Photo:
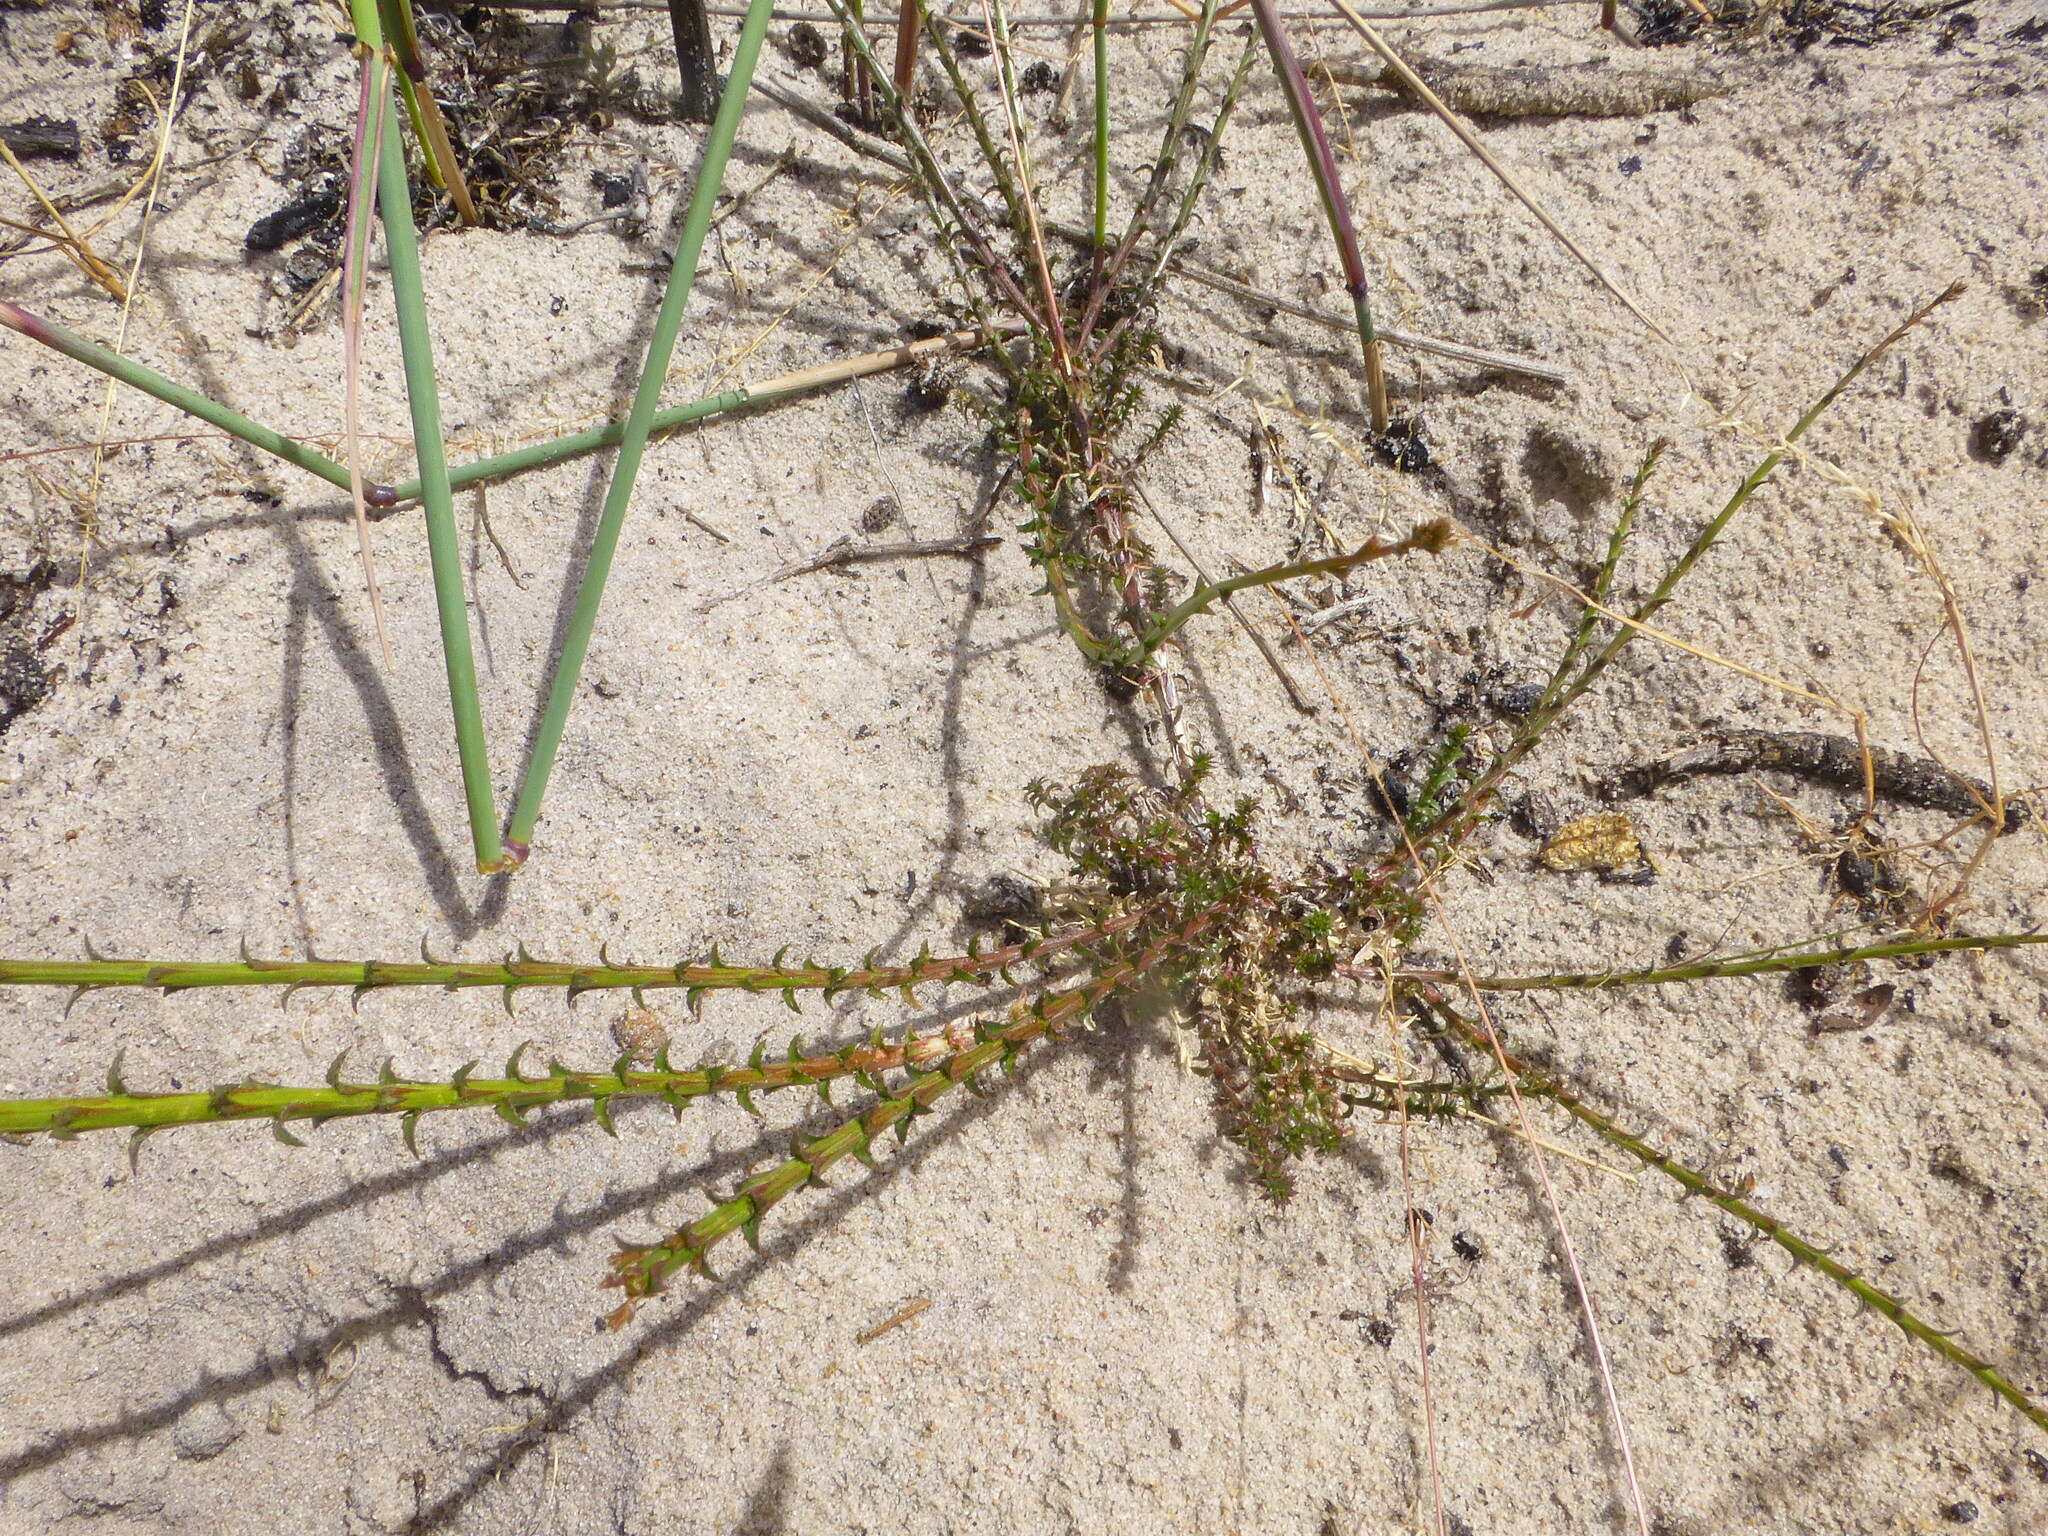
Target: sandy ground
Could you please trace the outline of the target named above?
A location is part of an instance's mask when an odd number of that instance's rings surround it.
[[[642,1237],[774,1157],[815,1103],[622,1113],[615,1142],[580,1112],[424,1125],[416,1163],[388,1125],[334,1125],[294,1153],[255,1127],[157,1137],[132,1173],[119,1137],[8,1147],[0,1205],[0,1530],[11,1532],[1427,1531],[1430,1491],[1396,1133],[1369,1124],[1281,1210],[1248,1187],[1162,1017],[1131,1017],[923,1123],[904,1151],[784,1206],[762,1243],[607,1334],[597,1281],[615,1235]],[[188,957],[449,954],[661,957],[961,945],[965,894],[997,871],[1056,877],[1022,788],[1156,745],[1053,630],[1004,504],[987,556],[845,569],[750,586],[897,499],[902,538],[978,528],[996,466],[962,404],[922,413],[888,377],[671,440],[650,458],[530,867],[508,884],[471,875],[418,517],[377,529],[396,666],[377,661],[344,504],[319,483],[217,441],[123,447],[105,461],[88,582],[76,582],[89,458],[61,452],[0,465],[0,580],[60,564],[14,618],[50,688],[0,739],[0,952]],[[1531,566],[1582,579],[1648,442],[1674,439],[1623,586],[1640,591],[1783,428],[1867,345],[1955,279],[1969,291],[1905,340],[1810,437],[1814,453],[1924,527],[1967,617],[2004,784],[2048,782],[2048,586],[2042,583],[2048,116],[2038,10],[1991,2],[1863,48],[1765,38],[1628,55],[1580,7],[1393,27],[1399,45],[1440,62],[1718,69],[1731,92],[1647,117],[1491,120],[1484,138],[1670,333],[1653,341],[1428,118],[1363,89],[1340,93],[1384,319],[1568,367],[1565,389],[1402,355],[1394,386],[1425,418],[1440,470],[1411,478],[1352,460],[1361,414],[1344,339],[1176,282],[1160,318],[1173,365],[1152,394],[1188,413],[1147,483],[1206,566],[1284,558],[1304,520],[1344,540],[1447,512]],[[2048,1386],[2048,968],[1993,957],[1898,973],[1900,1002],[1870,1029],[1819,1034],[1777,981],[1503,1004],[1499,1017],[1632,1125],[1733,1182],[2040,1391]],[[1550,1158],[1661,1534],[2048,1528],[2048,1438],[1872,1315],[1670,1188]],[[1415,1201],[1430,1212],[1430,1373],[1450,1532],[1627,1531],[1618,1457],[1529,1151],[1477,1127],[1417,1133]],[[269,107],[242,103],[230,64],[204,73],[181,121],[128,349],[269,423],[323,435],[341,422],[340,336],[330,304],[295,331],[280,256],[245,255],[242,231],[283,202],[286,146],[348,112],[350,67],[325,9],[256,6],[247,47],[300,89]],[[1797,939],[1855,922],[1790,811],[1825,829],[1847,798],[1768,774],[1687,782],[1636,804],[1655,883],[1544,871],[1531,838],[1497,824],[1446,889],[1456,939],[1482,969],[1626,965]],[[1976,719],[1926,571],[1824,464],[1805,464],[1759,497],[1664,619],[1689,642],[1867,711],[1873,740],[1984,770]],[[696,132],[623,118],[584,139],[558,182],[567,220],[598,210],[586,170],[650,172],[653,233],[437,234],[427,246],[448,422],[467,444],[510,443],[607,410],[628,386]],[[337,1049],[440,1074],[528,1039],[576,1064],[609,1061],[619,1000],[462,996],[93,996],[0,995],[0,1091],[85,1091],[120,1047],[131,1084],[317,1080]],[[753,379],[899,340],[945,291],[914,198],[765,102],[748,118],[731,185],[753,186],[792,144],[800,157],[721,227],[671,394],[693,396],[775,321],[739,370]],[[1536,582],[1470,549],[1298,592],[1371,602],[1317,639],[1333,687],[1376,752],[1415,750],[1554,658],[1570,614]],[[1341,857],[1383,839],[1336,710],[1297,715],[1228,620],[1190,631],[1187,729],[1266,802],[1272,858]],[[507,795],[605,469],[589,460],[494,488],[472,579],[499,794]],[[1641,645],[1543,754],[1528,781],[1573,815],[1605,771],[1691,743],[1711,722],[1840,730],[1841,718],[1730,669]],[[1340,302],[1282,101],[1260,82],[1229,142],[1197,254],[1295,302]],[[106,116],[115,79],[175,38],[111,38],[96,8],[0,12],[0,115]],[[91,441],[100,383],[10,335],[0,346],[8,453]],[[1986,933],[2048,921],[2041,832],[1993,848],[1957,921]],[[1117,41],[1127,199],[1157,134],[1174,42],[1159,31]],[[118,310],[54,255],[8,259],[4,296],[111,340]],[[679,1056],[743,1054],[790,1023],[767,1003],[715,998],[699,1022],[664,1004]],[[372,287],[366,420],[396,467],[406,423],[383,279]],[[1249,441],[1264,412],[1304,487],[1255,507]],[[1370,1056],[1387,1044],[1365,1001],[1328,995],[1316,1027]],[[848,1000],[803,1021],[811,1039],[849,1037],[898,1011]],[[117,394],[110,436],[177,432],[174,412]],[[670,55],[646,22],[603,29],[656,80]],[[113,176],[100,150],[34,169],[56,190]],[[1884,807],[1895,842],[1939,837],[1945,816]],[[1977,423],[2013,410],[2018,444],[1994,462]],[[1618,1155],[1548,1120],[1558,1145],[1613,1166]],[[1323,29],[1303,52],[1356,63],[1356,44]],[[1048,168],[1078,198],[1077,135]],[[125,265],[134,210],[99,239]]]

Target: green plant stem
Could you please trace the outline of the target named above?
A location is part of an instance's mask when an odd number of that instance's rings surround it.
[[[976,1089],[976,1074],[994,1065],[1008,1069],[1021,1048],[1082,1020],[1114,992],[1141,980],[1173,952],[1193,942],[1212,924],[1213,914],[1204,911],[1181,925],[1175,933],[1157,938],[1131,959],[1110,965],[1083,984],[1013,1012],[1008,1025],[980,1027],[976,1045],[913,1077],[902,1089],[826,1134],[798,1141],[790,1158],[775,1168],[743,1180],[735,1197],[652,1245],[626,1247],[614,1257],[606,1285],[623,1289],[626,1300],[610,1319],[615,1329],[630,1320],[640,1301],[661,1292],[674,1272],[686,1266],[704,1270],[710,1249],[737,1232],[757,1243],[760,1219],[782,1199],[816,1181],[836,1163],[851,1155],[866,1161],[871,1141],[893,1128],[904,1138],[912,1120],[961,1083]]]
[[[924,1070],[976,1045],[976,1036],[958,1029],[886,1043],[877,1038],[836,1052],[806,1052],[794,1041],[786,1058],[757,1057],[746,1065],[710,1065],[675,1071],[662,1055],[651,1070],[635,1070],[623,1057],[606,1072],[578,1072],[552,1062],[544,1075],[522,1075],[515,1055],[502,1078],[473,1077],[474,1062],[446,1080],[401,1079],[386,1073],[374,1082],[346,1083],[337,1060],[325,1086],[274,1086],[245,1080],[204,1091],[157,1093],[131,1091],[120,1079],[117,1061],[104,1095],[38,1099],[0,1099],[0,1134],[48,1133],[62,1140],[90,1131],[130,1128],[149,1133],[175,1126],[267,1120],[275,1125],[377,1115],[415,1116],[436,1111],[486,1108],[518,1124],[529,1110],[557,1103],[591,1100],[605,1129],[610,1130],[610,1102],[659,1096],[679,1110],[695,1097],[731,1093],[751,1112],[753,1096],[809,1086],[830,1099],[830,1084],[847,1078],[868,1082],[895,1070]]]
[[[905,344],[728,391],[657,412],[651,422],[650,435],[749,407],[779,402],[844,381],[903,366],[926,357],[965,350],[1011,334],[1022,328],[1022,321],[987,331],[961,331]],[[606,425],[452,467],[449,482],[456,489],[557,464],[576,456],[620,443],[627,423],[615,420]],[[419,493],[418,480],[403,483],[387,492],[393,505],[414,499]]]
[[[1628,541],[1631,536],[1647,484],[1670,443],[1661,438],[1654,443],[1639,464],[1610,535],[1608,549],[1591,591],[1592,603],[1583,608],[1580,623],[1539,700],[1535,712],[1539,713],[1549,708],[1572,679],[1577,664],[1594,637]]]
[[[1010,302],[1016,314],[1042,330],[1045,325],[1005,264],[998,259],[964,206],[907,104],[898,96],[887,73],[882,70],[858,17],[851,12],[846,0],[826,0],[845,35],[875,80],[913,166],[913,173],[943,235],[948,221],[971,246],[983,271]],[[962,286],[982,323],[987,324],[981,300],[970,283]],[[937,52],[945,48],[936,17],[929,17],[927,29]],[[1004,175],[999,158],[991,163],[991,170],[999,179]],[[941,244],[951,251],[952,241],[942,238]]]
[[[1958,282],[1910,314],[1904,321],[1856,360],[1793,425],[1780,444],[1769,451],[1721,509],[1702,530],[1631,617],[1632,624],[1621,626],[1558,699],[1559,709],[1583,692],[1669,600],[1676,587],[1720,538],[1735,515],[1776,470],[1812,426],[1882,355],[1938,308],[1960,295],[1965,286]]]
[[[1161,143],[1125,231],[1103,271],[1096,277],[1075,333],[1078,344],[1086,345],[1111,294],[1178,162],[1202,67],[1205,63],[1220,0],[1204,0],[1163,131]],[[1086,243],[1097,246],[1091,230]]]
[[[1275,565],[1202,585],[1152,623],[1144,636],[1139,659],[1148,658],[1188,621],[1222,598],[1240,590],[1318,574],[1344,574],[1360,564],[1414,551],[1441,552],[1450,542],[1450,526],[1445,520],[1435,520],[1422,525],[1401,541],[1386,542],[1375,536],[1353,553],[1303,562]]]
[[[1545,698],[1476,779],[1472,789],[1439,823],[1415,834],[1418,844],[1451,828],[1449,847],[1457,846],[1485,809],[1499,784],[1542,740],[1552,725],[1594,682],[1670,598],[1678,585],[1721,537],[1734,516],[1769,478],[1818,418],[1880,357],[1935,310],[1958,296],[1964,289],[1959,282],[1924,304],[1855,361],[1796,422],[1778,446],[1771,448],[1663,577],[1652,593],[1567,683],[1553,679]],[[1389,852],[1388,863],[1405,857],[1405,848]],[[1575,637],[1571,651],[1582,655],[1584,649]]]
[[[285,462],[320,477],[345,492],[350,488],[348,469],[324,455],[229,408],[172,381],[153,370],[11,303],[0,302],[0,325],[159,400]],[[365,499],[370,505],[387,506],[396,499],[386,486],[365,486]]]
[[[1373,428],[1377,434],[1388,430],[1389,410],[1378,341],[1369,302],[1366,273],[1338,167],[1321,116],[1273,0],[1249,0],[1288,103],[1339,252],[1346,290],[1352,301],[1359,334]]]
[[[717,112],[708,136],[666,290],[656,319],[640,381],[619,442],[619,453],[533,748],[521,785],[506,840],[508,860],[514,868],[526,858],[570,709],[574,703],[591,636],[679,331],[772,9],[771,0],[751,0]]]
[[[2048,934],[2009,934],[1988,936],[1908,940],[1818,951],[1814,950],[1683,964],[1653,970],[1472,977],[1470,985],[1483,992],[1596,989],[1692,982],[1705,979],[1785,973],[1821,966],[1956,952],[1987,952],[2048,944]],[[1399,972],[1402,980],[1462,981],[1460,972]]]
[[[385,140],[378,168],[378,203],[383,222],[425,516],[438,619],[476,868],[486,874],[500,869],[502,859],[473,654],[460,549],[449,483],[431,335],[426,313],[418,244],[395,101],[388,89],[371,109],[383,115]],[[352,0],[358,37],[374,51],[382,48],[375,0]]]
[[[2039,1427],[2048,1431],[2048,1410],[1991,1365],[1956,1343],[1952,1337],[1916,1316],[1900,1299],[1866,1280],[1741,1197],[1620,1128],[1610,1117],[1586,1104],[1558,1082],[1502,1049],[1499,1058],[1524,1086],[1555,1102],[1607,1141],[1777,1244],[1801,1266],[1818,1272],[1891,1321],[1918,1342],[1965,1371]],[[1493,1060],[1496,1049],[1486,1034],[1439,1001],[1429,1010],[1471,1047]]]
[[[994,984],[1011,966],[1042,963],[1126,933],[1144,922],[1152,909],[1145,907],[1097,923],[1040,936],[994,949],[953,956],[921,955],[904,965],[875,965],[872,955],[855,968],[807,963],[800,965],[735,966],[726,964],[714,947],[709,963],[654,966],[541,961],[523,953],[500,962],[279,961],[191,962],[96,958],[67,962],[0,960],[0,985],[66,987],[90,990],[127,987],[156,988],[169,992],[221,987],[310,988],[346,987],[360,993],[403,987],[438,987],[445,990],[563,988],[573,997],[587,991],[682,990],[694,994],[718,990],[790,994],[801,991],[882,993],[931,984]]]

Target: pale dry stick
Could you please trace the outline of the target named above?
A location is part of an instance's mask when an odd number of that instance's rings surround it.
[[[1468,127],[1390,47],[1371,24],[1346,0],[1331,0],[1344,17],[1410,92],[1443,122],[1447,127],[1593,276],[1596,280],[1672,351],[1689,390],[1692,382],[1686,374],[1675,342],[1599,264],[1540,205]]]
[[[150,163],[134,257],[123,285],[125,290],[113,350],[125,353],[134,298],[138,288],[154,220],[162,174],[183,86],[194,5],[193,0],[185,0],[168,100],[160,112],[160,124],[156,147]],[[116,393],[116,381],[109,377],[105,382],[85,501],[86,522],[82,532],[79,566],[79,588],[83,594],[92,545],[96,540],[105,442],[109,434]],[[86,638],[81,628],[80,645]]]
[[[973,557],[1001,542],[995,535],[975,535],[877,545],[854,545],[850,535],[842,535],[817,554],[790,562],[757,579],[699,603],[694,611],[703,614],[761,587],[817,571],[852,564],[943,556]]]
[[[360,561],[380,651],[387,668],[395,668],[373,559],[361,448],[360,396],[362,312],[367,281],[370,208],[384,146],[385,113],[371,109],[384,98],[387,61],[383,52],[362,48],[359,100],[355,134],[356,158],[352,170],[346,220],[343,271],[344,419],[345,458]]]
[[[1577,1298],[1623,1465],[1624,1478],[1639,1536],[1651,1536],[1650,1522],[1643,1495],[1626,1418],[1606,1350],[1592,1297],[1526,1104],[1464,952],[1429,870],[1404,823],[1398,824],[1404,846],[1420,878],[1416,893],[1430,905],[1452,950],[1463,985],[1477,1006],[1515,1107],[1517,1125],[1530,1147],[1545,1199]],[[1374,779],[1383,798],[1388,795],[1385,780],[1305,637],[1299,637],[1331,696],[1356,751]]]
[[[73,230],[63,214],[42,190],[8,145],[4,137],[0,137],[0,156],[16,173],[35,200],[55,223],[62,236],[60,240],[30,226],[13,225],[53,241],[86,275],[118,301],[125,301],[127,296],[118,274]]]
[[[1375,333],[1382,342],[1506,373],[1522,375],[1553,384],[1568,385],[1573,377],[1567,370],[1514,354],[1479,348],[1378,325]],[[1269,308],[1347,335],[1355,335],[1355,320],[1342,319],[1263,291],[1192,260],[1176,250],[1167,256],[1165,269],[1259,307]],[[1050,220],[1044,225],[1049,232],[1084,246],[1090,237],[1077,226]]]
[[[1076,379],[1057,290],[1051,277],[1037,211],[1032,166],[1024,145],[1018,119],[1016,91],[1007,24],[999,0],[980,0],[982,14],[997,42],[997,54],[1003,85],[1002,94],[1007,132],[1018,173],[1019,194],[1026,221],[1031,256],[1043,296],[1049,328],[1059,368],[1071,386]]]
[[[710,394],[717,394],[746,361],[780,329],[799,305],[826,280],[850,251],[865,237],[868,232],[909,190],[910,184],[906,182],[892,188],[873,213],[856,225],[836,248],[832,250],[812,277],[760,331],[725,361],[707,389]]]
[[[779,82],[757,74],[750,87],[799,118],[820,129],[857,153],[877,161],[904,175],[913,174],[912,162],[909,158],[873,136],[861,133],[839,119],[828,110]]]

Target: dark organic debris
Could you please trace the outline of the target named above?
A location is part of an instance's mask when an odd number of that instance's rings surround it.
[[[38,639],[45,645],[60,631],[47,629],[38,637],[31,637],[29,622],[34,601],[54,580],[57,568],[49,561],[38,561],[20,575],[0,571],[0,735],[47,698],[53,689],[48,670],[40,659]]]
[[[255,252],[271,252],[337,218],[342,210],[338,193],[322,190],[296,197],[281,208],[257,220],[247,232],[244,242],[246,249]]]
[[[1791,0],[1778,17],[1794,47],[1803,50],[1821,42],[1831,47],[1870,47],[1906,33],[1921,23],[1959,10],[1961,0],[1928,0],[1919,4],[1901,4],[1891,0]]]
[[[799,21],[791,27],[784,40],[784,49],[793,64],[801,69],[815,70],[823,66],[830,53],[827,41],[818,27],[807,21]]]
[[[977,928],[999,928],[1031,925],[1042,921],[1044,916],[1044,893],[1039,886],[1019,876],[1006,873],[997,873],[969,892],[962,908],[963,919]]]
[[[1970,439],[1970,453],[1978,460],[1994,464],[2001,463],[2015,451],[2028,428],[2028,421],[2019,411],[2008,407],[1994,410],[1982,416],[1973,424]]]
[[[1417,473],[1430,467],[1434,460],[1423,434],[1423,426],[1419,419],[1397,418],[1374,441],[1374,452],[1382,463],[1405,473]]]
[[[31,647],[17,640],[0,641],[0,735],[4,735],[18,719],[32,710],[50,695],[51,687],[47,670]]]
[[[1814,1033],[1861,1031],[1877,1023],[1892,1004],[1897,992],[1896,984],[1884,983],[1865,988],[1847,999],[1843,1007],[1819,1014],[1811,1026]]]
[[[1601,785],[1602,797],[1611,801],[1647,795],[1669,781],[1700,775],[1772,770],[1858,792],[1865,786],[1863,750],[1853,738],[1825,734],[1742,729],[1722,732],[1712,739],[1663,760],[1620,771]],[[1871,778],[1876,795],[1905,804],[1971,816],[1982,814],[1990,799],[1989,786],[1931,760],[1880,747],[1870,747]],[[2007,801],[2001,831],[2011,833],[2028,823],[2031,814],[2023,801]]]
[[[77,159],[81,152],[81,134],[76,122],[35,115],[13,124],[0,125],[0,139],[20,159],[48,158]]]

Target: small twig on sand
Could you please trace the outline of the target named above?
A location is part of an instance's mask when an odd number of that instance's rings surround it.
[[[1447,107],[1474,117],[1513,118],[1585,117],[1590,118],[1634,117],[1683,108],[1733,92],[1733,79],[1697,68],[1615,67],[1601,60],[1583,64],[1525,67],[1417,62],[1413,68]],[[1397,69],[1333,62],[1323,68],[1339,85],[1382,89],[1399,94],[1426,108],[1428,103],[1407,88]]]
[[[1869,776],[1866,780],[1864,749],[1854,738],[1820,733],[1745,729],[1720,732],[1712,739],[1657,762],[1645,764],[1614,774],[1600,787],[1602,798],[1610,801],[1647,795],[1667,782],[1703,774],[1726,774],[1758,770],[1778,771],[1861,793],[1867,782],[1877,795],[1908,805],[1972,816],[1987,816],[1994,802],[1991,788],[1936,761],[1880,747],[1869,748]],[[2010,833],[2025,825],[2031,816],[2025,802],[2005,800],[2000,830]]]
[[[1567,370],[1532,359],[1433,338],[1385,326],[1377,326],[1377,338],[1388,344],[1444,357],[1500,372],[1522,375],[1559,385],[1569,384],[1571,376]],[[1269,294],[1175,252],[1167,260],[1168,271],[1260,307],[1271,309],[1345,334],[1355,334],[1355,319],[1330,314]],[[1090,237],[1081,227],[1047,220],[1046,230],[1085,247]]]
[[[819,553],[784,565],[763,577],[700,603],[695,610],[701,614],[758,588],[817,571],[853,564],[942,556],[974,556],[1002,541],[995,535],[979,535],[867,545],[854,545],[850,535],[842,535]]]

